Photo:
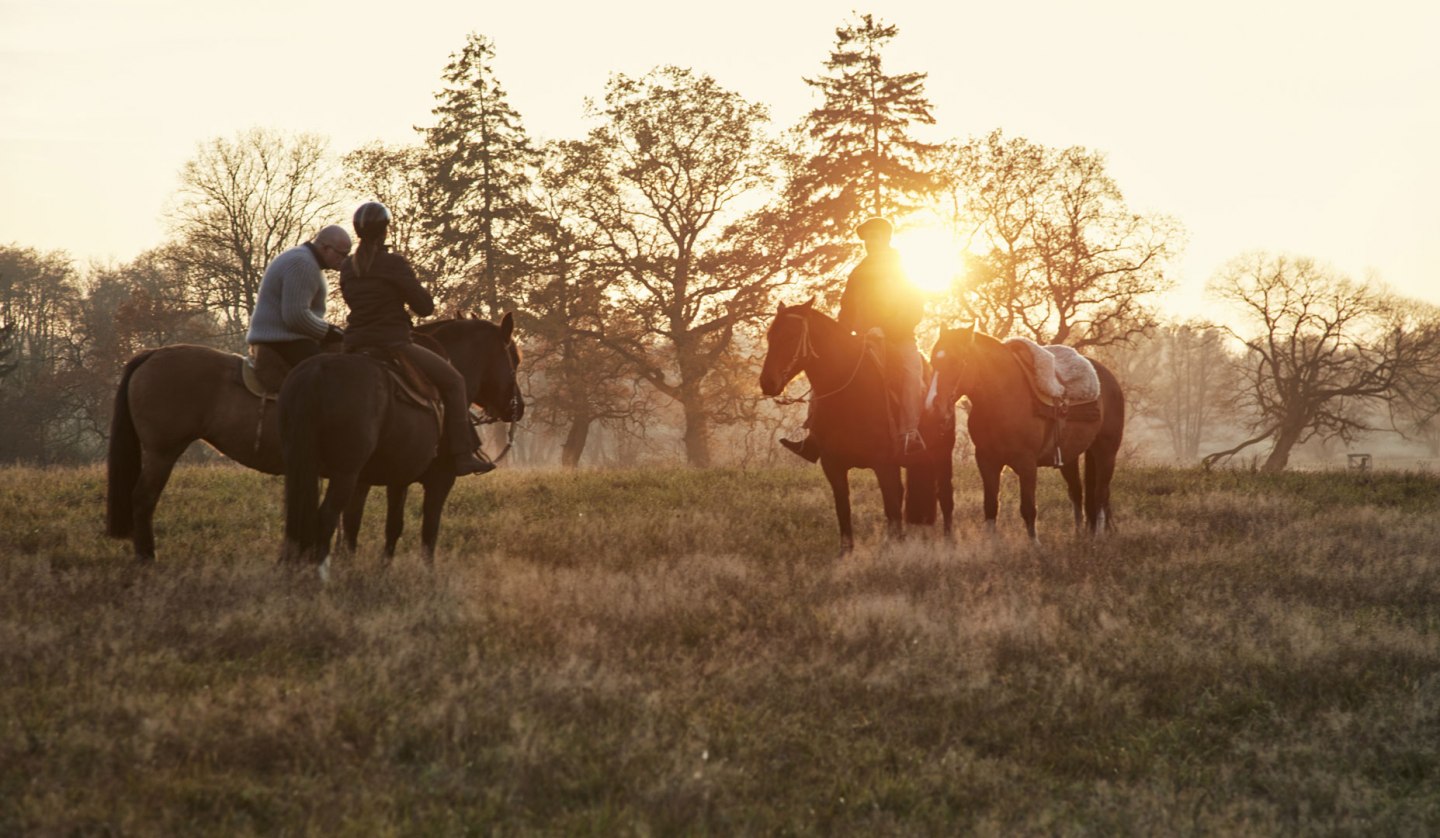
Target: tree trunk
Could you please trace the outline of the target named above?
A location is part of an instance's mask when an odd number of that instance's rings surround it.
[[[1279,473],[1287,467],[1290,454],[1301,436],[1302,428],[1282,426],[1275,437],[1275,444],[1261,470],[1265,473]]]
[[[590,416],[578,415],[572,418],[572,422],[562,447],[561,465],[566,468],[576,468],[582,456],[589,434],[593,420]]]
[[[709,432],[709,416],[704,406],[702,398],[698,392],[687,393],[682,405],[684,413],[685,424],[684,439],[688,465],[695,467],[708,467],[711,463]]]

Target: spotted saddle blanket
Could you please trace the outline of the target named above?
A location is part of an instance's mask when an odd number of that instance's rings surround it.
[[[1075,408],[1084,406],[1098,410],[1097,404],[1100,396],[1100,384],[1098,375],[1093,364],[1071,347],[1060,345],[1041,346],[1026,338],[1015,337],[1005,340],[1006,347],[1012,351],[1025,372],[1038,405],[1047,415],[1053,412],[1070,413],[1072,418],[1080,418]]]

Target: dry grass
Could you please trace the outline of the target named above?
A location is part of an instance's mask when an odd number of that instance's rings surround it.
[[[1117,487],[1121,533],[1098,544],[1070,537],[1059,478],[1042,481],[1042,549],[1023,544],[1010,490],[997,540],[977,533],[978,489],[971,469],[962,471],[959,540],[881,545],[873,480],[857,480],[861,554],[837,562],[830,500],[818,471],[503,473],[463,482],[448,510],[437,571],[425,572],[412,552],[384,570],[371,550],[340,566],[329,587],[277,567],[280,481],[233,468],[180,470],[159,516],[160,564],[135,567],[122,544],[101,539],[102,470],[0,470],[0,834],[386,833],[1020,833],[1433,834],[1440,830],[1440,558],[1440,481],[1424,475],[1210,475],[1166,469],[1123,472]],[[366,541],[378,541],[380,506],[373,503]]]

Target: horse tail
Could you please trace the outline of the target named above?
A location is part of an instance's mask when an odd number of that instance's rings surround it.
[[[937,467],[932,462],[906,467],[906,486],[904,506],[904,517],[907,524],[920,524],[927,525],[936,523],[936,512],[938,503],[937,484]]]
[[[320,364],[311,364],[296,369],[287,376],[279,401],[280,411],[279,419],[285,480],[285,526],[282,559],[301,559],[316,546],[319,536],[319,421],[323,401],[315,380]]]
[[[134,356],[125,366],[115,395],[109,435],[107,458],[107,535],[116,538],[127,538],[133,535],[134,519],[133,495],[140,476],[142,460],[142,449],[129,402],[130,381],[136,369],[154,353],[153,348]]]

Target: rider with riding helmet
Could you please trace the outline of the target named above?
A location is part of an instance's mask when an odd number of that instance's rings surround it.
[[[385,242],[391,219],[390,211],[380,202],[368,202],[360,206],[354,217],[354,228],[361,241],[357,250],[341,264],[340,290],[350,312],[343,339],[346,352],[364,348],[383,348],[410,361],[440,389],[445,409],[444,446],[452,458],[456,475],[489,472],[495,465],[476,456],[476,442],[468,422],[468,403],[464,378],[447,360],[411,340],[412,321],[406,308],[423,317],[435,312],[434,300],[420,282],[405,256],[391,252]]]

